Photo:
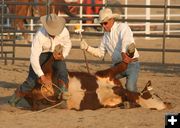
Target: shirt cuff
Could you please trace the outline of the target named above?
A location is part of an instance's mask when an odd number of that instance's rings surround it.
[[[126,53],[126,49],[122,49],[122,52]]]
[[[38,70],[37,73],[38,77],[42,76],[43,75],[45,74],[41,71],[43,70]]]

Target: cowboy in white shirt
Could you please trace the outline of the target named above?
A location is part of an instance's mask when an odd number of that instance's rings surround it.
[[[51,82],[50,80],[45,77],[44,73],[41,68],[41,67],[49,58],[54,50],[56,45],[60,44],[63,48],[62,53],[58,54],[53,54],[55,61],[52,66],[53,70],[56,72],[58,79],[63,81],[66,85],[68,82],[68,74],[64,60],[68,55],[72,46],[71,40],[70,39],[69,32],[65,26],[65,19],[61,17],[59,17],[55,14],[51,14],[46,16],[42,16],[40,19],[43,25],[36,33],[32,43],[31,50],[30,61],[29,74],[27,79],[18,89],[18,91],[25,92],[32,90],[35,85],[36,80],[39,78],[41,83],[44,84],[50,84]],[[14,106],[18,103],[21,98],[20,96],[19,96],[15,93],[9,101],[10,105]]]
[[[137,84],[138,73],[140,69],[140,65],[138,61],[139,55],[137,49],[135,48],[135,44],[132,31],[128,25],[128,24],[115,21],[116,18],[120,18],[118,14],[113,14],[111,10],[112,9],[106,8],[99,11],[99,21],[105,32],[100,45],[97,49],[88,45],[85,40],[82,41],[80,45],[81,49],[85,50],[91,54],[98,57],[103,57],[105,54],[105,52],[108,52],[111,57],[112,61],[112,64],[115,65],[125,60],[127,55],[129,56],[132,62],[128,64],[128,68],[123,72],[118,74],[116,78],[121,78],[126,77],[127,81],[126,82],[126,88],[130,91],[136,92],[137,91],[136,82]]]

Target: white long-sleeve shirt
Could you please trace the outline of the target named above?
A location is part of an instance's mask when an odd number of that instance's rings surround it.
[[[40,65],[39,58],[41,53],[49,52],[53,52],[55,48],[56,45],[61,44],[63,47],[63,51],[62,53],[64,58],[66,58],[69,53],[72,46],[72,44],[70,38],[69,32],[66,27],[65,27],[61,33],[62,34],[56,35],[54,39],[48,35],[48,34],[44,28],[45,27],[41,27],[36,33],[32,43],[31,49],[30,62],[34,71],[39,77],[45,74],[43,72]]]
[[[127,51],[128,46],[132,43],[136,43],[134,41],[133,34],[128,24],[119,22],[114,22],[113,26],[112,27],[110,32],[105,32],[100,45],[98,48],[94,48],[89,46],[87,50],[87,51],[95,56],[99,57],[103,57],[104,56],[106,51],[107,51],[109,55],[110,55],[112,60],[112,64],[114,65],[114,64],[122,61],[122,57],[121,54],[122,52],[126,53]],[[132,58],[138,58],[139,56],[137,49],[135,49],[134,57]]]

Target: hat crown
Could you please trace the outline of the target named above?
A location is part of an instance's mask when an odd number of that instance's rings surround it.
[[[50,27],[55,27],[56,26],[57,28],[56,23],[57,21],[58,23],[58,16],[54,14],[50,14],[52,15],[48,15],[46,18],[46,21],[47,25],[52,26]]]
[[[65,19],[61,17],[59,17],[55,14],[49,14],[51,15],[46,15],[41,17],[40,19],[43,25],[47,32],[51,35],[57,35],[61,33],[64,28],[65,24]]]
[[[112,10],[108,8],[106,8],[101,10],[100,9],[99,16],[99,20],[102,21],[107,18],[110,17],[111,17],[112,13]]]

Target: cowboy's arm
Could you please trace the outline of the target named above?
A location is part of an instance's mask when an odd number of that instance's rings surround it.
[[[40,81],[39,82],[43,84],[48,84],[50,83],[49,79],[46,78],[41,68],[39,60],[40,55],[42,51],[42,45],[39,39],[40,35],[40,34],[41,33],[37,32],[32,43],[31,49],[30,62],[33,69],[33,70],[37,76],[38,76]]]
[[[94,56],[99,57],[99,58],[104,57],[105,52],[105,48],[104,43],[101,43],[99,47],[98,48],[94,48],[94,47],[88,45],[85,40],[82,40],[80,44],[80,48],[83,50],[87,50],[86,51]]]
[[[41,68],[39,60],[40,55],[42,51],[42,45],[39,38],[40,38],[40,32],[37,32],[33,40],[31,48],[30,62],[32,67],[34,71],[37,75],[39,77],[43,75],[44,75],[44,74]]]
[[[70,51],[72,47],[72,44],[70,39],[69,32],[65,27],[61,34],[62,36],[63,37],[59,38],[59,41],[62,46],[63,49],[62,52],[58,53],[60,52],[54,52],[53,55],[56,61],[57,60],[62,60],[66,58],[69,54]]]
[[[68,30],[66,29],[68,28],[64,28],[63,32],[62,32],[64,36],[63,37],[61,41],[62,41],[63,50],[62,53],[64,58],[66,58],[69,54],[70,51],[72,47],[72,43],[70,39],[70,35]]]
[[[133,39],[133,34],[129,26],[128,25],[126,26],[125,27],[121,34],[122,38],[122,53],[121,54],[124,61],[125,57],[125,54],[129,55],[129,52],[133,52],[134,53],[135,48],[134,37]],[[132,56],[129,57],[133,58],[133,53]]]

